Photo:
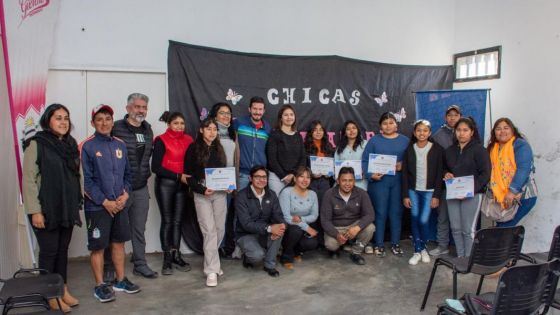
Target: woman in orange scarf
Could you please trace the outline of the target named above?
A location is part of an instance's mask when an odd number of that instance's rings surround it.
[[[502,227],[507,226],[515,226],[533,208],[536,203],[537,197],[537,189],[534,178],[533,152],[530,146],[509,118],[499,118],[495,123],[491,132],[491,138],[488,146],[492,167],[491,179],[489,185],[497,201],[501,203],[504,209],[511,207],[514,202],[519,202],[520,205],[516,214],[512,220],[505,222],[498,222],[497,225]]]

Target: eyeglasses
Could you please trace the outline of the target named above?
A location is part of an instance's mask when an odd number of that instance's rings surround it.
[[[230,112],[220,111],[219,110],[218,114],[224,116],[231,116],[232,114]]]

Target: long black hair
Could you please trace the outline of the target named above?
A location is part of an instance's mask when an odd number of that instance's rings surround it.
[[[206,168],[211,152],[212,148],[215,148],[219,157],[220,164],[226,165],[226,157],[224,149],[219,140],[219,136],[215,138],[210,145],[211,146],[207,145],[203,138],[203,135],[200,129],[206,128],[213,124],[218,129],[217,123],[213,119],[208,117],[202,121],[199,127],[194,145],[195,145],[195,159],[198,164]]]
[[[352,124],[356,127],[358,131],[356,139],[352,147],[352,150],[356,151],[357,148],[363,141],[360,128],[356,122],[352,120],[347,120],[344,124],[339,133],[339,138],[338,145],[336,151],[340,155],[344,150],[348,144],[348,139],[346,135],[346,129],[348,125]]]
[[[61,104],[57,103],[52,103],[54,104],[49,105],[45,110],[39,121],[39,123],[43,131],[51,132],[52,134],[52,130],[50,127],[50,121],[56,110],[63,109],[68,114],[69,120],[69,128],[68,132],[62,137],[65,137],[71,133],[69,132],[73,129],[73,125],[70,119],[70,113],[67,107]]]
[[[304,146],[307,154],[312,155],[317,154],[318,148],[315,146],[313,136],[314,129],[320,126],[323,130],[323,136],[321,139],[321,148],[322,152],[324,152],[326,156],[330,156],[334,153],[334,149],[331,145],[328,140],[327,133],[324,129],[322,124],[320,120],[313,120],[310,124],[305,137]]]
[[[473,135],[471,139],[471,141],[478,142],[480,143],[481,141],[478,129],[475,120],[470,116],[468,117],[463,117],[458,120],[455,126],[454,133],[454,143],[457,144],[458,140],[456,136],[456,129],[461,123],[466,124],[469,129],[473,131]]]
[[[495,134],[495,130],[500,123],[504,122],[512,129],[513,135],[514,136],[518,139],[525,139],[525,137],[520,133],[518,129],[509,118],[505,117],[503,117],[496,120],[491,131],[490,141],[489,142],[487,147],[488,151],[491,151],[494,144],[498,142]]]
[[[217,123],[217,116],[220,108],[222,107],[226,107],[228,108],[231,115],[230,118],[231,116],[230,124],[228,128],[228,134],[230,138],[234,141],[235,141],[236,137],[236,131],[233,125],[233,114],[232,107],[227,103],[221,102],[213,105],[208,115],[208,117],[213,118]]]

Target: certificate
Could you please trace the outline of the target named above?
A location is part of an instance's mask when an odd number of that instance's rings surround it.
[[[470,176],[457,177],[449,179],[445,181],[447,193],[446,194],[446,199],[461,199],[465,198],[474,197],[474,176],[470,175]]]
[[[335,174],[338,179],[338,175],[342,167],[352,167],[354,170],[355,179],[357,180],[361,180],[362,178],[362,161],[360,160],[336,160],[335,163]]]
[[[310,164],[312,173],[315,175],[333,176],[334,174],[334,159],[329,157],[310,156]]]
[[[395,175],[396,171],[397,155],[370,154],[369,154],[368,167],[368,173],[374,174]]]
[[[209,189],[219,191],[228,190],[232,190],[236,189],[236,172],[235,167],[227,167],[223,168],[205,168],[205,186]]]

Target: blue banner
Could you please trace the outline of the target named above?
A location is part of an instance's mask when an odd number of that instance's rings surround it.
[[[451,105],[458,105],[461,109],[463,117],[472,116],[476,123],[481,137],[481,141],[484,142],[486,109],[488,89],[477,89],[475,90],[444,90],[424,91],[416,92],[416,119],[425,119],[431,122],[434,132],[445,123],[445,111]]]

